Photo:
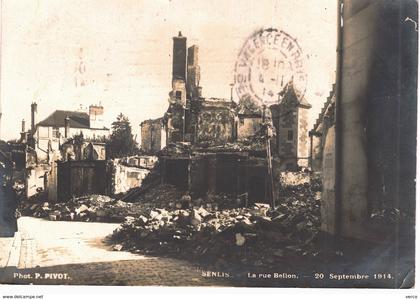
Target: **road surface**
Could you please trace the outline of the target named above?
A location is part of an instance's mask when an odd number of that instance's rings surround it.
[[[47,284],[107,285],[164,285],[169,286],[204,285],[226,285],[230,282],[225,279],[203,277],[200,269],[186,261],[162,257],[148,257],[123,251],[112,250],[112,246],[106,244],[105,239],[107,235],[111,234],[119,224],[53,221],[29,217],[21,217],[18,221],[20,236],[19,240],[20,245],[11,256],[18,256],[14,265],[9,264],[4,270],[0,270],[0,283]]]

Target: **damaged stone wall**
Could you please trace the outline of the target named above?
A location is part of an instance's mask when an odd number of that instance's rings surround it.
[[[166,142],[167,144],[175,142],[183,141],[184,137],[184,129],[185,131],[184,122],[184,118],[186,113],[184,107],[177,103],[171,103],[168,110],[165,114],[166,138]]]
[[[190,168],[189,182],[190,190],[195,194],[201,196],[205,195],[209,188],[209,161],[210,155],[206,154],[200,154],[191,157],[190,164],[189,168]]]
[[[106,160],[106,148],[105,143],[97,142],[84,141],[80,144],[78,144],[72,140],[71,141],[63,144],[60,148],[61,158],[58,158],[63,161],[76,160]]]
[[[184,191],[189,190],[189,175],[192,173],[189,171],[190,167],[190,161],[188,157],[175,157],[167,156],[162,158],[162,166],[164,175],[162,180],[166,183],[171,184],[175,186],[179,189]]]
[[[243,140],[253,136],[259,131],[261,127],[262,119],[260,115],[238,115],[237,136],[238,140]]]
[[[43,191],[47,190],[47,186],[48,186],[47,182],[48,174],[51,170],[51,166],[47,164],[40,164],[35,166],[28,169],[27,168],[26,175],[26,195],[28,198],[38,193],[38,191]]]
[[[109,187],[108,180],[109,170],[108,172],[106,161],[102,160],[98,160],[94,161],[75,161],[59,162],[57,168],[57,175],[58,179],[57,184],[58,201],[66,201],[74,196],[79,196],[91,194],[105,194],[109,193]]]
[[[159,119],[147,120],[141,123],[141,149],[147,153],[155,153],[159,151],[166,146],[166,135],[164,127],[162,118],[157,118]]]
[[[215,144],[222,144],[233,141],[234,125],[234,113],[230,106],[230,102],[219,100],[205,99],[197,116],[197,123],[196,140],[199,142],[207,142]]]
[[[194,45],[188,48],[187,71],[187,82],[186,86],[187,92],[187,98],[193,98],[198,96],[197,92],[196,92],[200,82],[200,67],[198,63],[199,55],[199,47],[196,45]]]
[[[253,157],[249,157],[248,161],[245,173],[246,173],[246,182],[245,191],[247,195],[247,204],[249,205],[255,203],[265,203],[269,204],[270,202],[268,190],[267,162],[267,158]]]
[[[127,166],[135,167],[139,167],[149,169],[153,169],[158,161],[158,157],[157,156],[149,155],[143,155],[141,156],[137,156],[125,157],[118,159],[113,160],[115,161],[115,162],[124,164]]]
[[[125,157],[111,161],[112,164],[109,170],[111,179],[112,193],[116,194],[121,193],[127,192],[131,189],[136,188],[141,186],[143,181],[150,172],[155,166],[158,161],[158,156],[132,156],[130,157]]]
[[[150,173],[150,170],[145,169],[141,168],[127,166],[120,164],[116,163],[113,165],[114,189],[114,194],[122,193],[126,192],[133,188],[140,187],[144,178]]]
[[[245,205],[245,203],[251,204],[257,202],[268,202],[266,190],[267,190],[267,162],[265,158],[257,157],[250,157],[248,153],[227,152],[207,153],[194,154],[191,158],[185,157],[162,157],[162,163],[164,166],[164,182],[175,185],[179,189],[192,192],[195,196],[206,196],[206,194],[229,194],[241,199]]]

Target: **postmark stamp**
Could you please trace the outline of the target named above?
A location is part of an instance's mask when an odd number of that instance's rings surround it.
[[[236,91],[239,99],[249,100],[259,105],[270,105],[278,103],[278,95],[284,88],[288,82],[293,81],[294,88],[297,92],[299,97],[303,96],[306,90],[307,80],[307,74],[305,70],[306,64],[306,57],[303,52],[297,41],[288,34],[283,31],[275,29],[265,29],[252,34],[246,41],[240,51],[235,66],[234,82]]]

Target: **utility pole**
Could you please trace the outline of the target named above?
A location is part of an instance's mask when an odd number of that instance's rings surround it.
[[[271,140],[272,132],[270,132],[271,129],[269,121],[266,120],[266,105],[263,105],[263,114],[262,118],[264,129],[265,141],[266,145],[267,167],[269,194],[271,202],[271,206],[274,210],[275,206],[275,196],[274,187],[273,170],[272,161],[271,144]]]

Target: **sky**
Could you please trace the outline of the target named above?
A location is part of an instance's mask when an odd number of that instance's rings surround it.
[[[140,135],[140,123],[146,119],[161,117],[168,107],[168,94],[171,88],[172,56],[172,39],[180,30],[187,39],[188,46],[196,43],[199,47],[199,59],[203,96],[230,98],[230,85],[233,81],[235,63],[241,48],[249,36],[257,30],[268,28],[283,30],[296,39],[307,58],[308,83],[305,97],[313,106],[310,113],[311,124],[315,120],[332,87],[335,78],[336,46],[336,1],[332,0],[170,0],[31,0],[2,0],[1,21],[1,72],[0,89],[2,116],[0,138],[7,140],[19,138],[21,120],[25,118],[27,129],[30,124],[30,103],[38,102],[38,121],[42,120],[55,110],[74,110],[85,109],[92,104],[103,104],[105,111],[105,125],[109,126],[120,112],[128,116],[131,122],[134,134]],[[234,92],[234,101],[239,100]]]

